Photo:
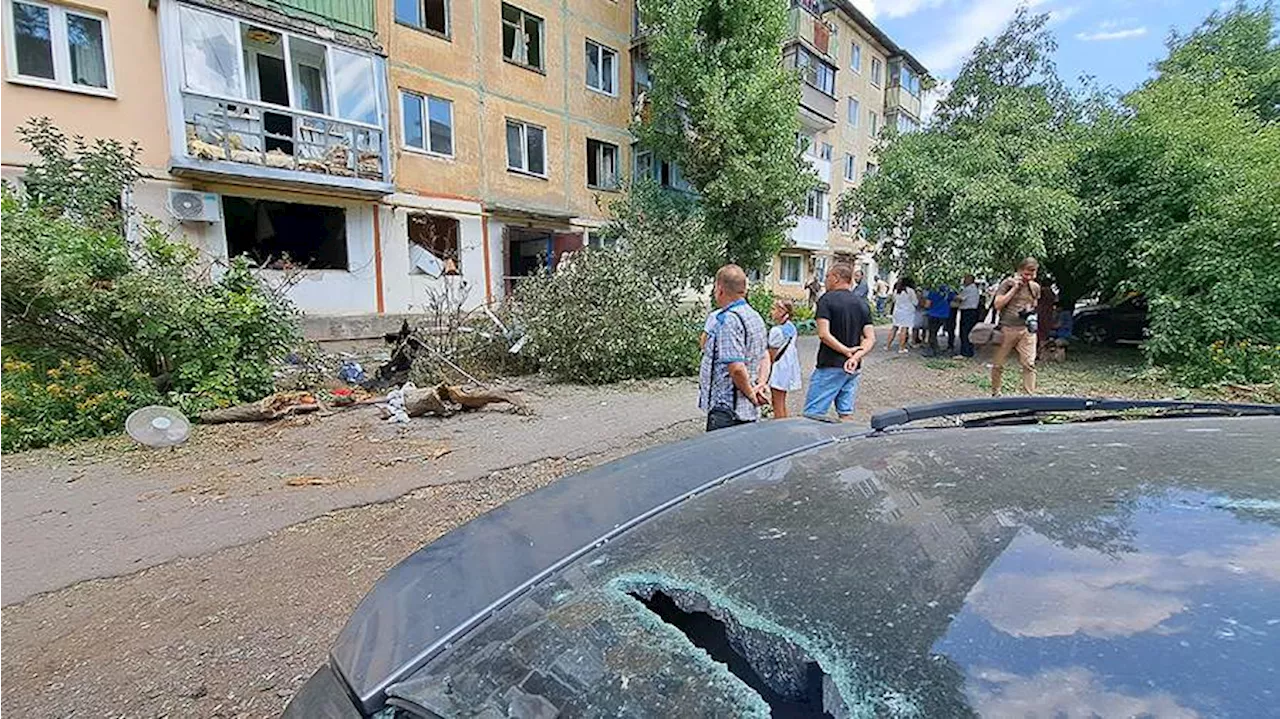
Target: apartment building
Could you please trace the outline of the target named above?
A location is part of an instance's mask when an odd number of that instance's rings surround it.
[[[871,278],[878,273],[869,238],[863,237],[855,220],[838,223],[832,219],[839,197],[876,170],[875,145],[885,132],[912,131],[920,126],[923,81],[928,71],[847,0],[793,0],[789,12],[791,34],[783,49],[785,62],[800,71],[801,95],[798,112],[802,130],[798,141],[822,185],[811,193],[788,238],[789,244],[775,259],[768,278],[777,294],[795,299],[805,298],[804,286],[816,277],[821,281],[831,263],[840,259],[860,265]]]

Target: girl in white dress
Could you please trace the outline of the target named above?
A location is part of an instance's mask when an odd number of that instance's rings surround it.
[[[909,350],[911,332],[916,323],[916,316],[918,309],[918,296],[910,279],[903,278],[898,281],[894,291],[893,303],[892,326],[890,335],[886,350],[891,351],[895,336],[899,338],[899,351],[906,354]]]
[[[770,379],[771,396],[774,418],[787,418],[787,392],[801,389],[802,384],[801,371],[796,343],[797,331],[790,319],[794,308],[792,301],[780,299],[774,302],[771,312],[771,318],[775,324],[768,334],[768,345],[773,364]]]

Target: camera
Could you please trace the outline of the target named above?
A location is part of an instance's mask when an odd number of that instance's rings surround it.
[[[1038,319],[1036,310],[1032,309],[1023,309],[1018,312],[1018,316],[1026,325],[1030,332],[1035,333],[1038,328]]]

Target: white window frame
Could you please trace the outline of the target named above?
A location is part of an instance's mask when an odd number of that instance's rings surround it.
[[[514,4],[503,2],[500,6],[500,28],[505,28],[509,23],[505,18],[501,17],[501,6],[509,6],[520,13],[521,21],[516,29],[516,42],[512,52],[517,56],[510,58],[506,57],[502,37],[500,36],[500,49],[503,53],[503,60],[534,71],[545,74],[547,61],[546,24],[545,18],[534,14]],[[540,65],[534,65],[528,62],[528,36],[524,31],[528,17],[537,20],[539,31]]]
[[[547,159],[547,135],[546,128],[529,122],[507,117],[504,126],[504,137],[506,128],[512,125],[519,126],[521,135],[520,150],[522,167],[511,167],[509,148],[507,148],[508,171],[518,174],[545,179],[548,177],[549,167]],[[539,173],[529,170],[528,139],[528,130],[531,126],[542,131],[543,142],[542,147],[543,172]]]
[[[856,182],[857,174],[856,169],[856,155],[847,153],[845,156],[844,179],[850,182]]]
[[[596,174],[598,181],[604,174],[604,153],[611,148],[614,156],[613,171],[613,184],[591,184],[588,180],[587,187],[597,190],[614,191],[620,189],[620,172],[621,150],[618,145],[593,138],[588,138],[588,148],[590,142],[595,142],[599,155],[595,157],[588,156],[588,162],[594,162],[596,167]]]
[[[856,41],[851,41],[851,63],[850,67],[853,72],[861,74],[862,46]]]
[[[439,157],[451,159],[455,157],[453,150],[456,146],[453,101],[449,99],[401,88],[399,92],[400,98],[400,113],[401,147],[407,151]],[[447,153],[434,149],[431,145],[430,120],[430,101],[442,102],[447,104],[449,108],[449,143],[451,151]],[[418,101],[423,133],[423,146],[412,145],[408,142],[407,131],[407,125],[403,110],[405,97],[412,97]]]
[[[859,118],[861,111],[860,99],[850,96],[848,100],[847,120],[849,125],[854,128],[858,127],[860,123]]]
[[[870,82],[873,86],[880,87],[883,85],[883,79],[884,69],[883,62],[878,58],[873,57],[871,61],[871,73]]]
[[[783,285],[798,286],[803,284],[804,272],[803,258],[801,255],[789,254],[781,254],[779,257],[779,283]],[[797,272],[797,279],[793,280],[786,279],[786,269],[789,261],[794,261]]]
[[[48,12],[54,79],[18,74],[17,46],[14,28],[13,7],[14,0],[4,0],[4,39],[6,47],[6,78],[8,82],[112,98],[116,98],[109,17],[104,13],[32,0],[19,0],[24,4],[42,8]],[[99,21],[102,27],[104,63],[107,86],[102,88],[77,84],[71,81],[71,62],[67,23],[68,14]]]
[[[879,115],[873,110],[869,110],[868,115],[869,118],[868,127],[869,136],[874,137],[878,134],[879,126]]]
[[[828,191],[822,187],[810,190],[805,199],[805,206],[802,211],[802,215],[807,218],[825,221],[827,218],[827,211]],[[812,214],[815,210],[818,214]]]
[[[613,90],[611,91],[591,85],[590,78],[586,71],[588,67],[584,66],[584,78],[587,88],[595,92],[611,97],[618,97],[619,65],[620,56],[616,50],[588,38],[585,43],[587,53],[592,53],[593,49],[596,56],[597,67],[603,69],[603,60],[605,52],[614,56],[611,65],[611,75],[609,79]],[[603,72],[600,79],[603,80]]]
[[[246,101],[268,107],[279,107],[292,114],[333,120],[350,125],[382,131],[389,111],[383,105],[392,101],[381,92],[374,92],[376,119],[374,123],[342,117],[339,113],[339,99],[334,78],[335,66],[331,53],[338,51],[367,58],[372,62],[375,80],[379,75],[375,55],[251,19],[209,9],[203,6],[178,2],[173,4],[175,16],[180,20],[180,12],[185,9],[230,20],[237,24],[235,52],[240,96],[208,92],[187,86],[186,70],[181,52],[177,53],[175,68],[181,92],[224,101]],[[266,30],[280,35],[286,71],[286,82],[291,100],[294,96],[293,65],[290,39],[297,37],[325,49],[325,90],[329,111],[325,113],[316,113],[290,106],[282,106],[252,98],[246,81],[252,79],[245,72],[256,73],[256,65],[246,65],[243,43],[243,29],[246,25]],[[181,43],[181,34],[179,30],[175,35]]]

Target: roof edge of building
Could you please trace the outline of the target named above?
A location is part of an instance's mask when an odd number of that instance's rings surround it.
[[[854,6],[851,0],[828,0],[830,6],[846,14],[853,22],[873,36],[875,40],[883,45],[894,56],[899,56],[906,60],[916,72],[924,76],[933,77],[928,69],[908,51],[895,42],[864,13]]]

